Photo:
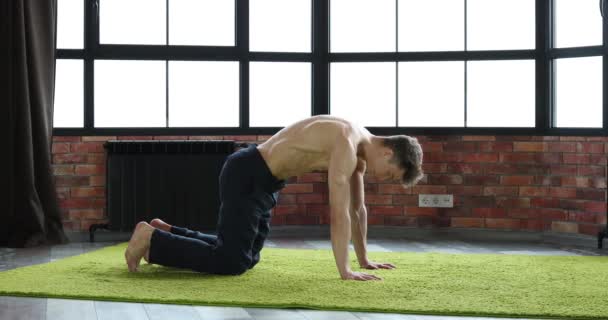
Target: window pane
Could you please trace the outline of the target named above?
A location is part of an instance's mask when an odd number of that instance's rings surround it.
[[[467,124],[471,127],[535,127],[535,64],[533,60],[507,60],[505,61],[471,61],[467,63],[467,88],[468,92],[467,99]]]
[[[165,61],[106,60],[95,60],[95,82],[94,105],[95,127],[166,127],[166,98],[165,71],[166,65]]]
[[[598,3],[599,0],[556,0],[554,9],[555,11],[555,47],[572,47],[583,46],[602,45],[602,20]]]
[[[250,0],[250,51],[293,52],[311,52],[311,11],[312,9],[311,0]]]
[[[282,127],[311,116],[311,64],[302,62],[293,63],[289,62],[250,62],[250,127]]]
[[[100,43],[109,44],[149,44],[162,45],[166,44],[166,4],[165,0],[100,0]]]
[[[58,0],[57,25],[57,49],[82,49],[84,40],[84,0]]]
[[[602,93],[602,57],[585,57],[583,58],[575,58],[559,59],[555,60],[555,106],[556,110],[555,117],[557,127],[602,127],[603,121],[602,102],[603,104]]]
[[[56,59],[55,91],[53,127],[78,127],[82,128],[84,125],[84,100],[83,96],[84,92],[83,75],[83,60]]]
[[[169,61],[169,127],[239,127],[239,62],[195,61]]]
[[[395,0],[330,0],[330,43],[332,52],[394,52],[396,48],[396,41]]]
[[[420,127],[424,126],[437,127],[446,127],[453,126],[464,127],[464,62],[446,61],[448,62],[399,62],[399,126]]]
[[[399,38],[399,51],[464,51],[464,0],[399,0],[398,4]]]
[[[372,63],[331,63],[331,75],[330,114],[348,119],[364,126],[381,126],[396,127],[396,64],[392,62],[376,62]]]
[[[500,50],[535,49],[535,0],[468,0],[467,5],[467,50]]]
[[[169,0],[169,45],[202,45],[225,46],[235,46],[235,0]]]

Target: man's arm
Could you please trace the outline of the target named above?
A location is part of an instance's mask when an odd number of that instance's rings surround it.
[[[350,205],[351,197],[350,179],[356,167],[357,161],[355,149],[349,139],[343,138],[343,140],[337,142],[330,159],[328,169],[328,180],[330,203],[331,236],[332,246],[337,268],[342,279],[370,280],[379,278],[372,275],[351,271],[349,264],[349,244],[351,233]]]
[[[367,213],[364,201],[364,180],[365,164],[364,162],[360,162],[357,167],[351,178],[351,208],[350,210],[352,238],[353,243],[359,264],[362,267],[366,265],[368,261],[367,256],[366,242],[367,230]]]

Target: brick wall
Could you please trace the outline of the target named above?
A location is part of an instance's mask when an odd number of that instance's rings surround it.
[[[376,182],[372,176],[366,176],[365,190],[369,224],[399,226],[504,229],[538,231],[549,231],[595,235],[606,222],[606,168],[608,149],[608,138],[599,137],[462,136],[418,136],[424,150],[424,165],[425,177],[415,188],[405,189],[397,183]],[[93,223],[105,222],[105,158],[103,143],[107,140],[206,140],[235,140],[261,143],[270,136],[130,136],[110,137],[93,136],[77,137],[60,136],[53,139],[53,166],[65,227],[69,230],[86,230]],[[327,172],[313,172],[291,178],[279,198],[279,205],[274,209],[272,223],[276,225],[312,225],[329,223]],[[454,208],[418,208],[418,195],[422,194],[454,194]]]

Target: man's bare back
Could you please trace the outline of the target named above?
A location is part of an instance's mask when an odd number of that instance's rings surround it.
[[[331,154],[337,143],[344,143],[344,141],[336,138],[343,134],[354,146],[358,146],[363,142],[369,139],[371,135],[368,130],[355,124],[338,117],[326,115],[319,115],[302,120],[282,129],[265,142],[257,147],[260,153],[268,165],[273,175],[279,179],[286,179],[290,177],[317,170],[327,170]],[[359,158],[359,162],[364,161]]]

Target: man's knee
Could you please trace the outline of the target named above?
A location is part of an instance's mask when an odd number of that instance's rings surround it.
[[[225,259],[218,269],[218,273],[222,274],[231,275],[240,275],[248,270],[251,264],[251,259],[233,259],[227,258],[229,259]]]

